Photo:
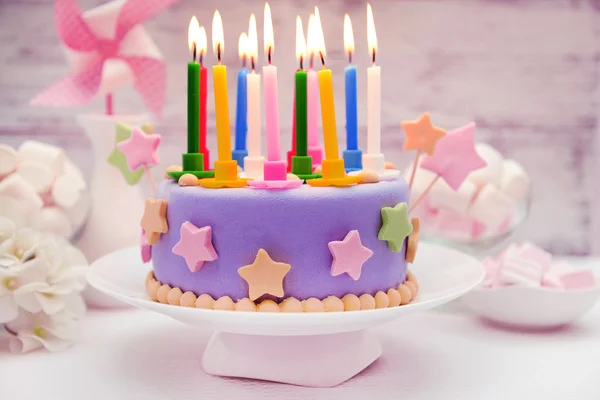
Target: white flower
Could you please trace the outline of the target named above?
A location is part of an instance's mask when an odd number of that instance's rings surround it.
[[[16,319],[5,325],[6,331],[13,336],[9,342],[9,348],[12,353],[23,353],[38,349],[43,347],[52,352],[64,350],[68,347],[77,339],[79,332],[78,326],[81,316],[71,312],[68,310],[50,316],[43,313],[36,313],[34,314],[21,311]]]

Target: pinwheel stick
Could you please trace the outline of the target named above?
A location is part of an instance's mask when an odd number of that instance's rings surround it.
[[[113,94],[111,93],[107,93],[105,97],[105,111],[106,115],[112,116],[113,114]]]
[[[435,184],[441,177],[441,175],[437,175],[421,194],[411,205],[408,211],[409,213],[415,209],[418,204],[422,201],[432,188]]]
[[[153,192],[156,196],[157,190],[157,186],[155,181],[150,171],[150,169],[147,164],[143,164],[145,165],[143,166],[145,174],[148,179]]]
[[[422,150],[421,149],[417,149],[417,150],[410,177],[408,185],[409,189],[409,193],[412,188],[418,164],[421,154]]]

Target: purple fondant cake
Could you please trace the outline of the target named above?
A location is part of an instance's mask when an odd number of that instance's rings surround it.
[[[407,239],[411,231],[395,233],[397,222],[389,221],[393,234],[401,235],[395,246],[381,233],[386,222],[382,210],[402,206],[405,212],[408,199],[408,186],[402,178],[370,184],[361,184],[343,188],[302,186],[295,189],[274,191],[246,188],[213,190],[197,186],[181,186],[175,181],[165,181],[160,185],[157,198],[164,200],[166,226],[152,247],[153,278],[161,285],[181,289],[178,293],[193,292],[193,296],[210,295],[213,300],[228,296],[233,304],[247,298],[258,303],[266,298],[280,302],[290,297],[300,301],[312,298],[323,300],[331,296],[340,299],[349,294],[359,297],[365,295],[376,296],[380,292],[396,291],[407,279]],[[269,290],[267,286],[278,279],[269,275],[279,273],[280,290]],[[262,257],[269,260],[266,269],[255,268]],[[243,267],[248,268],[248,274],[243,273]]]

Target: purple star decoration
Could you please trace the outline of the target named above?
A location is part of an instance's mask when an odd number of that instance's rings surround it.
[[[487,164],[477,153],[475,149],[475,123],[470,123],[449,133],[438,142],[434,154],[425,158],[420,167],[438,174],[453,190],[457,190],[470,173],[478,169],[485,167]]]

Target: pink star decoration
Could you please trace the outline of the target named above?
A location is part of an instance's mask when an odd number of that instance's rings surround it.
[[[422,168],[433,172],[439,175],[453,190],[457,190],[468,175],[475,170],[485,167],[487,164],[477,153],[475,149],[475,123],[470,123],[449,133],[438,142],[434,154],[425,158],[421,164]]]
[[[127,166],[132,172],[143,166],[151,166],[159,164],[159,157],[157,151],[157,149],[161,141],[161,136],[157,134],[147,134],[143,132],[141,128],[135,128],[128,139],[118,143],[117,146],[120,151],[124,154],[127,160]]]
[[[372,256],[373,251],[362,245],[358,230],[351,230],[342,241],[334,241],[327,243],[333,257],[333,261],[331,267],[331,276],[337,276],[345,272],[355,281],[359,279],[361,274],[363,264]]]
[[[212,232],[210,226],[199,228],[187,220],[182,225],[180,231],[180,240],[172,249],[173,253],[182,256],[186,261],[187,265],[191,272],[196,272],[201,269],[205,261],[215,261],[218,257],[212,243]]]

